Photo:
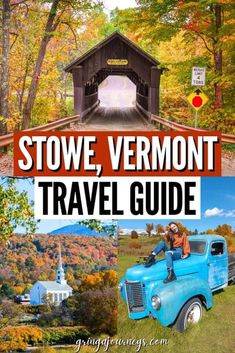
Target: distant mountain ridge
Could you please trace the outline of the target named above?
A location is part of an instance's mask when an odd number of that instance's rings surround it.
[[[76,224],[72,224],[72,225],[63,226],[63,227],[56,229],[47,234],[52,235],[71,235],[90,236],[107,236],[109,235],[108,232],[98,232],[95,230],[90,229],[90,228],[83,225]]]

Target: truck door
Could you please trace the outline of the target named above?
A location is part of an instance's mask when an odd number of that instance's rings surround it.
[[[226,246],[225,242],[221,241],[215,241],[211,243],[210,248],[208,259],[208,277],[209,285],[212,290],[214,290],[218,289],[227,285],[228,279],[228,259]]]

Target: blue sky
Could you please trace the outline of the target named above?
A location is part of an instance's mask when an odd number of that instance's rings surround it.
[[[229,224],[235,229],[235,177],[203,177],[201,180],[201,220],[181,220],[191,230],[197,229],[200,231],[210,228],[215,228],[217,225],[225,223]],[[165,225],[171,220],[162,220],[153,218],[149,220],[120,220],[119,224],[121,228],[136,229],[145,229],[146,223],[152,222],[155,224],[160,223]],[[74,221],[54,220],[44,220],[39,223],[37,233],[47,233],[55,229],[74,223]],[[25,190],[28,192],[29,199],[34,200],[34,186],[27,180],[20,179],[17,184],[20,191]]]
[[[184,224],[188,228],[192,230],[197,229],[200,231],[206,230],[210,228],[216,228],[217,225],[226,223],[231,225],[235,230],[235,177],[203,177],[201,180],[201,220],[177,220]],[[120,220],[119,224],[122,228],[135,229],[133,228],[141,229],[145,229],[145,224],[152,222],[155,224],[159,223],[165,225],[170,222],[166,220],[152,219],[154,220]]]

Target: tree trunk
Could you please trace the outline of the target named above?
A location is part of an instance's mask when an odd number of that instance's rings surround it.
[[[26,80],[28,75],[29,69],[29,59],[27,59],[26,64],[25,70],[23,78],[22,87],[20,94],[19,105],[19,112],[22,113],[23,109],[23,101],[25,90],[26,84]]]
[[[2,51],[1,74],[1,83],[0,106],[0,115],[5,119],[1,122],[0,120],[0,134],[4,134],[6,131],[6,123],[9,116],[9,64],[10,42],[10,23],[11,13],[10,4],[10,0],[3,0],[2,21]]]
[[[215,72],[218,79],[221,75],[222,77],[223,69],[222,50],[219,46],[220,42],[219,37],[219,31],[222,25],[222,9],[220,5],[215,5],[214,9],[215,19],[216,40],[216,42],[214,48],[214,58]],[[223,91],[220,83],[216,82],[214,85],[214,105],[215,109],[221,109],[223,106]]]
[[[31,115],[35,100],[38,87],[39,80],[43,62],[46,52],[47,46],[52,36],[51,32],[55,31],[57,25],[54,23],[57,11],[59,0],[53,0],[47,22],[44,34],[39,50],[37,60],[35,66],[31,83],[28,95],[27,100],[24,106],[23,113],[22,129],[27,129],[30,125]]]

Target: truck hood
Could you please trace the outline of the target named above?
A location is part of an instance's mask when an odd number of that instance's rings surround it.
[[[127,270],[126,273],[125,279],[129,281],[139,281],[144,282],[151,281],[162,280],[167,276],[166,259],[159,260],[150,267],[146,268],[143,264],[139,264],[135,265]],[[205,257],[198,255],[191,255],[186,259],[182,259],[174,261],[174,270],[177,277],[195,274],[199,272],[202,267],[205,263]]]

